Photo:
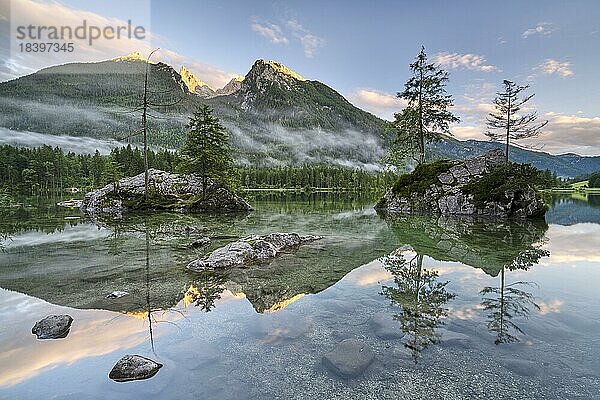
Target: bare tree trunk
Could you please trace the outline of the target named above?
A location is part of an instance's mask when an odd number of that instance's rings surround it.
[[[150,59],[151,57],[159,48],[157,48],[151,52],[146,60],[145,76],[144,83],[143,107],[142,122],[143,133],[144,151],[144,159],[145,181],[145,190],[144,196],[146,204],[148,203],[149,181],[148,149],[147,130],[147,119],[148,97],[148,79]]]
[[[148,203],[149,177],[148,155],[147,134],[147,110],[148,102],[147,97],[148,75],[148,59],[147,61],[145,75],[144,87],[143,104],[142,124],[143,132],[144,154],[144,165],[145,177],[144,196],[146,204]]]
[[[510,128],[511,107],[511,100],[509,95],[508,102],[507,120],[506,131],[506,140],[505,159],[505,163],[508,164],[509,162],[509,148]]]
[[[421,65],[420,73],[419,92],[419,129],[420,151],[419,164],[423,164],[425,161],[425,142],[424,133],[423,118],[422,111],[423,113],[422,98],[423,74],[423,70]]]
[[[502,267],[501,274],[501,289],[500,312],[500,322],[498,336],[498,340],[503,341],[501,340],[505,340],[501,337],[503,336],[504,324],[505,304],[504,297],[505,273],[505,267]]]

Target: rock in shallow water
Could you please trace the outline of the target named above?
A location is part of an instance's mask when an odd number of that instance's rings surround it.
[[[152,189],[152,193],[147,203],[145,199],[145,173],[119,180],[116,185],[112,184],[86,194],[80,206],[82,211],[86,214],[93,217],[105,216],[110,217],[120,217],[126,212],[140,210],[163,210],[183,212],[247,212],[253,210],[247,201],[229,190],[222,185],[209,179],[206,188],[202,178],[193,174],[186,175],[174,174],[154,169],[149,169],[149,185]]]
[[[497,149],[480,156],[463,161],[453,161],[451,166],[437,165],[436,169],[431,169],[433,164],[425,164],[417,175],[413,172],[403,179],[404,181],[418,178],[423,187],[423,182],[427,183],[427,188],[414,186],[414,182],[388,190],[375,207],[377,211],[391,217],[401,214],[430,214],[453,215],[467,215],[493,217],[513,217],[522,218],[543,216],[547,208],[541,197],[532,186],[525,184],[504,191],[504,195],[490,198],[482,202],[476,201],[471,189],[465,190],[467,184],[475,184],[489,186],[491,183],[476,183],[505,163],[505,158],[502,150]],[[497,178],[492,178],[499,182],[493,182],[497,186],[503,183]],[[447,171],[439,171],[443,167],[447,167]]]
[[[143,356],[135,355],[126,355],[119,360],[112,369],[109,374],[109,378],[118,382],[122,382],[147,379],[153,377],[163,365]]]
[[[376,336],[381,339],[386,340],[400,339],[400,338],[404,337],[404,332],[402,332],[400,324],[395,320],[394,320],[392,315],[388,313],[382,312],[374,315],[373,316],[370,322],[370,324]]]
[[[128,295],[129,295],[129,293],[124,291],[120,291],[116,290],[118,291],[114,291],[107,295],[106,298],[110,299],[114,299],[124,297]]]
[[[210,244],[211,243],[211,239],[207,237],[202,237],[198,239],[189,244],[191,248],[198,248],[206,246]]]
[[[65,338],[69,333],[73,318],[68,315],[51,315],[37,322],[32,329],[32,334],[36,335],[38,339],[56,339]]]
[[[347,378],[352,378],[361,375],[372,362],[375,356],[373,350],[365,343],[356,339],[346,339],[336,345],[334,349],[323,357],[323,364],[333,372],[342,377]]]
[[[214,251],[207,257],[193,261],[188,264],[187,268],[194,271],[201,271],[206,269],[240,267],[253,263],[267,261],[275,257],[283,251],[289,249],[295,248],[299,246],[323,238],[320,236],[315,236],[311,235],[301,236],[295,233],[273,233],[267,235],[257,236],[259,235],[250,236],[229,244]]]

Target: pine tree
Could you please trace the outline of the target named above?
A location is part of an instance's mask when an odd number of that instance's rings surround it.
[[[422,47],[414,62],[409,65],[413,76],[406,82],[404,91],[397,93],[397,97],[405,100],[409,103],[402,112],[395,114],[395,119],[391,124],[396,136],[390,154],[392,159],[396,161],[400,158],[404,158],[407,154],[413,154],[417,152],[419,156],[417,160],[419,164],[425,162],[426,150],[426,144],[440,139],[441,134],[451,134],[449,130],[449,124],[459,122],[459,118],[455,116],[447,109],[453,105],[452,95],[447,94],[445,87],[448,80],[448,73],[432,63],[428,63],[424,47]]]
[[[545,121],[540,123],[536,122],[538,116],[536,111],[524,114],[519,113],[522,109],[524,104],[528,102],[535,94],[519,98],[521,91],[528,89],[530,85],[520,86],[509,80],[504,80],[503,83],[505,87],[503,92],[497,92],[497,96],[494,101],[495,111],[489,114],[486,120],[488,130],[484,133],[492,140],[497,141],[504,141],[506,146],[505,151],[505,159],[507,164],[509,161],[509,149],[511,141],[534,137],[539,135],[542,129],[549,121]]]
[[[225,129],[214,115],[212,109],[204,105],[191,117],[188,125],[189,131],[184,145],[181,151],[181,160],[179,166],[179,170],[184,173],[191,173],[199,175],[202,179],[203,191],[207,188],[209,178],[227,185],[231,184],[234,174],[234,169],[229,142],[229,137]]]

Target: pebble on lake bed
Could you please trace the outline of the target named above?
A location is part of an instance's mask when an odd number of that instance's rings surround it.
[[[73,318],[68,315],[51,315],[35,323],[34,327],[32,329],[32,334],[36,335],[38,339],[58,339],[65,338],[69,333]]]
[[[109,378],[117,382],[124,382],[128,381],[148,379],[154,376],[163,365],[143,356],[135,355],[126,355],[119,360],[112,369],[109,374]]]

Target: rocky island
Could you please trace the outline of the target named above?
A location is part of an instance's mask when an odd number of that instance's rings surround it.
[[[148,202],[145,201],[145,180],[144,173],[131,177],[123,178],[100,189],[87,193],[82,201],[81,209],[86,215],[97,216],[102,215],[112,217],[120,217],[123,213],[138,210],[160,210],[182,212],[247,212],[253,210],[248,202],[222,185],[209,179],[203,190],[203,179],[193,174],[186,175],[170,173],[154,169],[149,169],[149,187]]]
[[[528,165],[505,163],[505,156],[502,150],[494,150],[483,155],[462,161],[451,161],[443,160],[417,166],[413,172],[400,176],[392,188],[388,190],[375,206],[378,213],[387,215],[408,214],[465,215],[508,218],[512,217],[519,218],[540,217],[545,214],[547,207],[533,186],[534,177],[538,170]]]

